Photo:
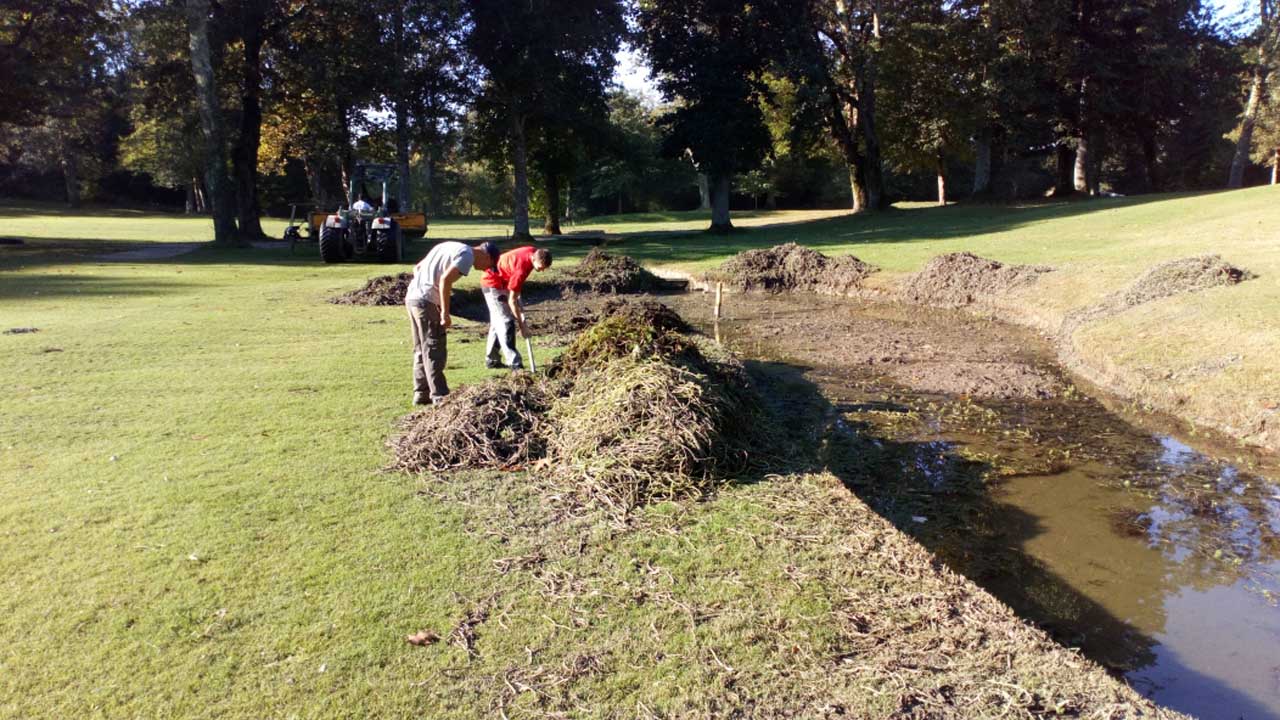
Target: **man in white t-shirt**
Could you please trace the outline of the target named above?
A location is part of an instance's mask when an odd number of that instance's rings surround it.
[[[357,201],[351,205],[351,209],[356,212],[363,214],[370,214],[375,210],[374,206],[368,202],[364,195],[361,195]]]
[[[413,277],[406,290],[405,303],[411,323],[413,347],[414,404],[437,403],[450,393],[444,373],[447,358],[447,331],[452,325],[450,310],[451,290],[455,281],[475,268],[482,271],[491,268],[498,258],[497,245],[490,241],[470,248],[462,242],[447,241],[436,244],[415,267]]]

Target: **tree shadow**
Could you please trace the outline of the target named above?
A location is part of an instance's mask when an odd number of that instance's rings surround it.
[[[153,276],[132,278],[106,277],[87,274],[21,273],[5,276],[0,284],[0,299],[9,302],[31,301],[65,297],[98,298],[118,296],[156,297],[184,292],[208,286],[204,284],[158,278]]]
[[[611,244],[614,249],[642,260],[670,262],[695,262],[755,247],[793,240],[816,249],[874,243],[900,243],[951,239],[975,235],[1005,232],[1047,221],[1086,215],[1097,212],[1176,200],[1210,193],[1183,193],[1100,199],[1046,201],[1013,205],[960,204],[943,207],[894,209],[872,214],[848,215],[774,227],[743,228],[727,236],[683,231],[632,233]]]
[[[1206,676],[1158,652],[1159,641],[1096,602],[1026,550],[1028,542],[1046,531],[1038,518],[995,497],[984,478],[990,465],[961,456],[954,444],[941,441],[906,441],[891,439],[872,426],[847,417],[868,407],[832,404],[807,372],[812,369],[785,362],[747,361],[748,370],[764,397],[783,435],[783,467],[769,469],[774,472],[830,472],[877,513],[924,546],[951,569],[969,578],[1062,644],[1078,649],[1117,677],[1154,664],[1159,658],[1161,675],[1176,677],[1179,685],[1212,694],[1228,707],[1249,717],[1268,717],[1273,712],[1219,679]],[[1139,599],[1165,620],[1162,597],[1171,589],[1156,585]],[[875,403],[874,410],[891,413],[907,411],[890,403]],[[1149,694],[1158,688],[1137,688]]]

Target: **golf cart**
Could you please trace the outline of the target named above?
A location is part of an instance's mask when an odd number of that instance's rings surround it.
[[[394,196],[389,195],[389,188],[398,196],[400,179],[395,165],[359,163],[354,167],[348,190],[348,206],[331,213],[315,210],[310,213],[310,235],[317,238],[321,258],[326,264],[357,258],[387,263],[401,262],[404,255],[404,236],[421,237],[426,233],[425,213],[402,212]],[[367,182],[380,184],[380,201],[374,209],[363,211],[351,208],[354,200]]]

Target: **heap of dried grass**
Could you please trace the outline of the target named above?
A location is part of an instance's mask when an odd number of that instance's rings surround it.
[[[557,377],[572,376],[620,358],[680,357],[697,362],[700,358],[697,349],[687,333],[689,327],[676,313],[663,304],[651,301],[631,302],[620,301],[603,306],[599,320],[574,340],[550,370]]]
[[[634,293],[652,291],[660,288],[663,284],[661,279],[651,273],[630,256],[610,254],[594,247],[579,264],[560,271],[562,285],[569,290],[602,294]]]
[[[500,468],[520,465],[542,457],[545,451],[545,417],[552,404],[557,390],[553,383],[542,376],[518,373],[480,384],[468,386],[450,395],[438,405],[410,414],[400,422],[401,433],[389,441],[396,457],[391,468],[411,472],[441,471],[460,468]]]

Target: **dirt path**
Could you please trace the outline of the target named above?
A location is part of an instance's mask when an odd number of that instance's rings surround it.
[[[101,261],[124,262],[149,261],[168,259],[187,254],[208,244],[201,242],[184,242],[182,243],[172,243],[154,244],[136,249],[95,255],[92,259]]]

